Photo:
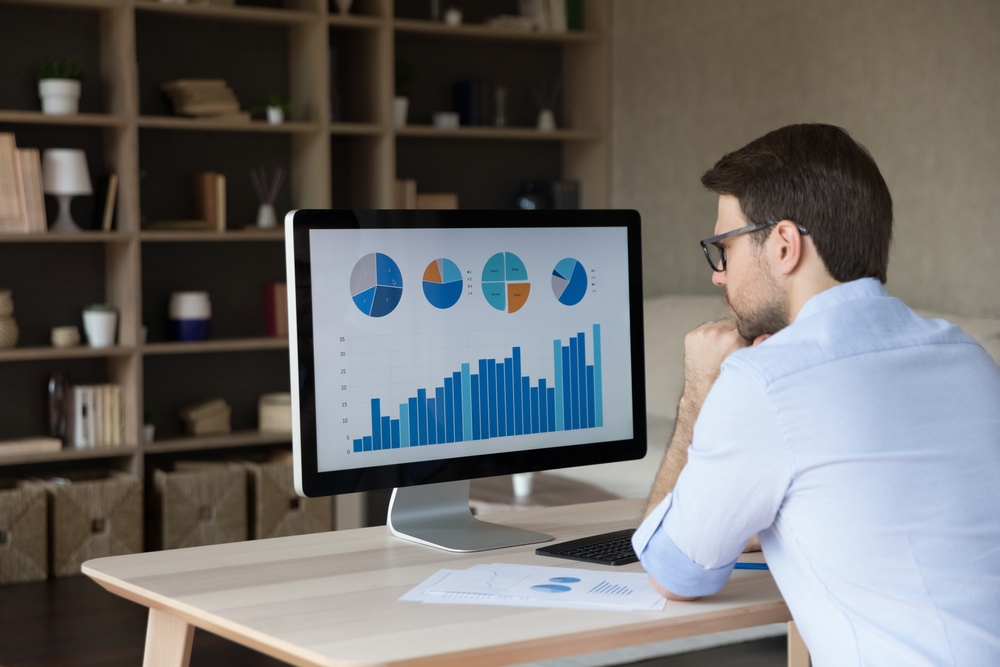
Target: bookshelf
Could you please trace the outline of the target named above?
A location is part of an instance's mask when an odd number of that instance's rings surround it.
[[[288,446],[289,436],[256,432],[256,397],[261,393],[288,390],[287,341],[263,337],[261,283],[285,280],[281,231],[243,231],[254,219],[256,203],[247,174],[254,165],[283,166],[290,174],[276,208],[392,208],[395,178],[416,178],[421,191],[457,191],[463,208],[509,207],[523,179],[578,179],[584,209],[609,206],[610,0],[585,0],[585,31],[565,34],[500,31],[480,24],[486,14],[517,13],[517,0],[455,0],[470,23],[454,28],[425,19],[429,4],[421,0],[356,0],[349,15],[340,15],[323,0],[236,0],[236,6],[164,4],[150,0],[0,0],[0,132],[14,132],[19,146],[85,148],[93,180],[110,171],[120,176],[115,230],[74,236],[0,234],[0,288],[12,288],[22,335],[18,348],[0,351],[0,402],[13,417],[0,423],[0,440],[45,433],[44,385],[52,371],[65,372],[73,383],[115,382],[124,386],[127,445],[0,459],[0,475],[47,474],[94,465],[112,466],[146,477],[149,468],[173,457],[230,457],[246,451]],[[295,105],[289,121],[281,125],[174,117],[159,91],[159,82],[175,78],[225,78],[246,110],[277,91],[288,95]],[[472,76],[490,78],[510,90],[509,126],[440,130],[429,125],[432,111],[451,109],[450,82]],[[229,227],[225,233],[145,231],[146,221],[191,218],[190,174],[204,169],[226,173]],[[87,70],[79,115],[58,117],[41,115],[33,78],[35,64],[55,55],[75,55]],[[120,313],[119,344],[106,350],[49,348],[48,329],[53,326],[77,323],[84,304],[102,301],[115,305]],[[166,341],[166,297],[172,290],[209,290],[213,306],[213,339],[200,344]],[[225,397],[233,407],[232,435],[184,438],[173,415],[181,405],[216,396]],[[563,79],[557,131],[537,131],[528,86],[537,77]],[[407,127],[391,124],[395,61],[411,62],[419,72]],[[144,413],[156,413],[157,440],[142,444]],[[74,199],[74,218],[88,220],[91,204],[85,197]]]

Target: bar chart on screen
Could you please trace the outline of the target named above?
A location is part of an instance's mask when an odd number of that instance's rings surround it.
[[[543,338],[554,329],[500,333],[505,340],[497,342],[495,332],[458,332],[424,336],[406,335],[357,337],[344,342],[344,389],[347,399],[339,405],[344,416],[338,421],[351,444],[350,451],[357,454],[387,450],[522,437],[561,431],[603,428],[605,415],[604,362],[600,323],[581,327],[564,327],[557,337]],[[530,340],[517,344],[518,335]]]

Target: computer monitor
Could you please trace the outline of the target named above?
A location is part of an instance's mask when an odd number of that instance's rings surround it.
[[[646,450],[640,227],[636,211],[404,211],[302,210],[288,213],[285,224],[289,317],[295,487],[308,497],[394,488],[387,524],[400,537],[454,551],[471,551],[544,541],[552,537],[475,520],[469,509],[469,479],[643,458]]]

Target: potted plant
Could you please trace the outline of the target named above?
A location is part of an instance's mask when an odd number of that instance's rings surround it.
[[[95,348],[112,347],[115,343],[117,331],[118,314],[115,308],[107,304],[92,304],[85,308],[83,314],[84,327],[88,341],[89,346]]]
[[[281,94],[274,94],[269,97],[266,111],[267,123],[274,125],[283,123],[285,119],[291,117],[292,104],[288,98]]]
[[[405,127],[407,122],[409,98],[413,91],[413,87],[417,78],[415,69],[409,63],[402,61],[397,61],[395,68],[395,95],[393,103],[393,117],[395,127]]]
[[[70,115],[78,113],[79,101],[83,76],[82,66],[75,60],[71,58],[50,60],[41,66],[38,71],[38,80],[39,92],[42,102],[42,110],[44,114],[55,115]]]

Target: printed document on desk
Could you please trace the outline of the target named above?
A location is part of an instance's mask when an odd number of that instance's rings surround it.
[[[505,564],[477,565],[464,571],[441,570],[399,599],[435,604],[473,604],[607,610],[662,610],[666,600],[652,587],[646,574],[596,571],[583,569]]]

